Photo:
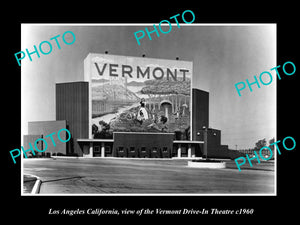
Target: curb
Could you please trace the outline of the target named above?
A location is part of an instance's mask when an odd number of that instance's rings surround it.
[[[74,156],[51,156],[52,159],[78,159],[82,157]],[[84,158],[83,156],[82,158]]]
[[[188,161],[188,167],[193,168],[200,168],[217,169],[225,169],[226,167],[226,162],[196,162]]]
[[[33,188],[31,192],[31,194],[39,194],[41,183],[42,185],[42,181],[38,178],[35,183]]]
[[[41,179],[37,176],[30,174],[25,174],[36,178],[36,181],[30,194],[39,194],[40,188],[40,187],[42,183]]]

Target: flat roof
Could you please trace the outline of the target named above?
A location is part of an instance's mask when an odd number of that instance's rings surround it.
[[[174,133],[172,132],[128,132],[124,131],[126,132],[122,131],[124,132],[120,131],[116,131],[112,132],[115,133],[130,134],[158,134],[162,135],[160,134],[164,135],[166,134],[170,135],[174,135]]]
[[[182,143],[199,144],[204,143],[204,141],[197,141],[183,140],[174,140],[173,143],[180,143],[178,144]]]
[[[77,139],[77,142],[114,142],[114,139]]]
[[[114,142],[114,139],[77,139],[77,142]],[[203,141],[198,141],[182,140],[174,140],[173,143],[180,144],[200,144],[205,142]]]

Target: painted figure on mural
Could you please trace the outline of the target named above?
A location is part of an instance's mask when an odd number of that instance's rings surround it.
[[[140,102],[140,107],[138,111],[137,118],[137,119],[140,123],[141,125],[143,122],[143,121],[148,119],[149,118],[148,113],[145,107],[145,100],[143,97]]]

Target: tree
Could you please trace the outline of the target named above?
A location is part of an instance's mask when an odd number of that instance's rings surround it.
[[[257,142],[256,141],[255,148],[256,150],[260,150],[262,147],[266,146],[267,143],[265,139],[266,138],[262,139]]]
[[[274,145],[270,145],[275,142],[275,138],[273,136],[273,138],[269,140],[269,147],[273,152],[274,150]]]

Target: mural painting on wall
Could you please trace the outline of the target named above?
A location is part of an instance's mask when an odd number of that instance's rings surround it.
[[[111,138],[114,131],[125,132],[172,132],[181,131],[181,133],[188,133],[190,129],[191,109],[190,101],[191,97],[191,85],[192,63],[185,61],[154,59],[134,57],[103,55],[98,54],[90,58],[88,66],[89,67],[90,87],[92,102],[92,132],[94,138]]]

